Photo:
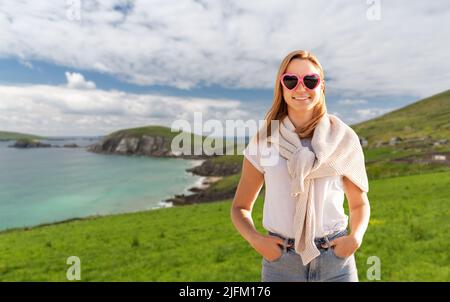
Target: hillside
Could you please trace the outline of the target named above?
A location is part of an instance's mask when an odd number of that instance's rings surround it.
[[[421,100],[397,110],[388,113],[376,118],[360,123],[351,126],[359,135],[367,139],[369,148],[373,148],[379,143],[383,142],[388,143],[392,137],[398,137],[405,141],[409,141],[414,142],[421,141],[425,143],[445,139],[450,139],[450,90],[449,90]]]
[[[20,133],[16,132],[12,132],[0,131],[0,140],[9,140],[28,139],[32,140],[35,139],[45,139],[45,137],[38,136],[29,134]]]

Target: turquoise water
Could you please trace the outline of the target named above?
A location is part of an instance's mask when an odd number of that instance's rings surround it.
[[[9,228],[29,226],[59,221],[71,218],[139,211],[165,206],[160,202],[176,194],[188,193],[187,189],[199,181],[200,177],[187,173],[185,169],[199,164],[199,161],[177,159],[95,154],[87,151],[83,148],[43,148],[25,149],[7,148],[14,142],[0,142],[0,230]],[[59,145],[75,142],[82,147],[94,142],[80,139],[70,141],[50,141],[49,143]]]

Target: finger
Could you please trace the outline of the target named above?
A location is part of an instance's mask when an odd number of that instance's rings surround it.
[[[330,242],[330,246],[335,246],[338,242],[339,244],[340,238],[336,238],[338,239],[335,239]]]

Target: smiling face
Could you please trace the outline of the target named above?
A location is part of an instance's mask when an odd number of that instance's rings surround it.
[[[296,89],[291,91],[286,88],[282,85],[284,99],[287,104],[289,112],[292,110],[298,112],[312,110],[319,101],[322,92],[324,88],[324,84],[322,78],[320,83],[315,89],[311,90],[307,89],[301,84],[298,85]],[[291,73],[296,74],[302,78],[304,75],[309,74],[315,73],[320,75],[320,71],[311,61],[304,59],[293,59],[288,65],[288,66],[284,73]]]

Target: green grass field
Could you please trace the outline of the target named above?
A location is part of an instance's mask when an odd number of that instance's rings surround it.
[[[0,281],[46,280],[66,281],[67,257],[74,255],[81,259],[81,281],[260,281],[261,257],[240,236],[231,223],[230,214],[231,199],[227,201],[87,219],[23,230],[11,230],[0,233]],[[435,173],[374,180],[370,182],[371,221],[362,246],[356,254],[360,280],[365,282],[368,256],[378,256],[381,261],[381,281],[450,281],[449,243],[448,238],[450,209],[449,205],[450,187],[450,172]],[[256,203],[253,216],[258,230],[263,231],[261,224],[263,199],[260,195]]]

